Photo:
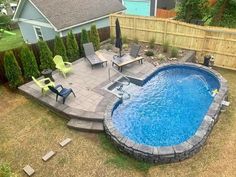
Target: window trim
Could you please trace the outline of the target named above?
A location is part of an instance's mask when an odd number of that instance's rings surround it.
[[[37,29],[40,29],[41,33],[42,36],[41,36],[44,41],[44,38],[41,27],[39,26],[33,26],[35,34],[37,40],[40,40],[39,35],[38,37]]]

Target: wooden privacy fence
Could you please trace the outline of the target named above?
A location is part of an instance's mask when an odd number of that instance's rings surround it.
[[[0,83],[4,83],[8,81],[7,80],[5,76],[4,65],[3,67],[3,62],[5,51],[4,52],[0,52]],[[98,31],[101,42],[106,40],[110,38],[110,28],[108,27],[104,27],[106,28],[102,28],[98,29]],[[32,50],[34,54],[37,61],[38,65],[40,65],[40,55],[39,50],[37,44],[30,44],[29,46]],[[22,66],[20,56],[21,47],[13,49],[11,49],[13,52],[21,68],[22,68]],[[54,40],[48,40],[50,41],[46,41],[51,51],[53,52],[54,48]],[[80,34],[82,33],[78,33],[77,35],[76,33],[76,39],[79,46],[80,48]],[[66,37],[63,37],[63,40],[66,45]]]
[[[162,44],[167,41],[168,41],[170,45],[175,47],[197,51],[197,54],[200,61],[202,61],[205,54],[210,54],[214,56],[215,60],[215,65],[221,67],[232,69],[236,69],[236,29],[221,28],[217,27],[199,26],[176,21],[172,20],[164,19],[160,19],[155,17],[151,17],[131,16],[127,15],[111,14],[110,19],[111,35],[115,35],[115,21],[118,17],[120,24],[123,37],[124,36],[131,40],[136,38],[140,41],[144,42],[148,42],[154,37],[157,44]]]

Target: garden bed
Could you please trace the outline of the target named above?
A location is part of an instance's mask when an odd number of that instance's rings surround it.
[[[189,50],[182,49],[176,48],[173,49],[171,46],[167,46],[163,47],[164,46],[160,45],[155,44],[151,49],[149,43],[139,42],[137,43],[141,45],[141,48],[139,54],[147,61],[151,63],[156,66],[157,66],[164,63],[170,63],[174,61],[176,62],[179,61],[183,61],[183,57],[187,55],[189,51]],[[115,47],[116,46],[110,43],[106,43],[100,48],[117,53],[119,52],[119,49]],[[122,53],[129,53],[130,50],[132,45],[135,42],[128,42],[124,44],[123,45],[123,49]],[[164,52],[166,48],[167,50],[168,51]],[[175,53],[174,55],[172,54]]]

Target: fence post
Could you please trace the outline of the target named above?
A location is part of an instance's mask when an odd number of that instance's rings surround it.
[[[134,31],[133,36],[134,34],[133,38],[134,40],[137,36],[136,35],[136,17],[133,17],[134,23],[133,21],[134,25],[134,29],[133,27]],[[131,40],[132,40],[132,39],[131,38]]]
[[[110,36],[113,35],[112,26],[112,15],[110,15],[109,18],[110,30]]]
[[[164,28],[163,39],[163,43],[167,42],[166,41],[167,31],[168,20],[166,18]]]

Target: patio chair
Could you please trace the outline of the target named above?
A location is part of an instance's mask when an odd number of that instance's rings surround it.
[[[58,96],[62,97],[63,99],[63,104],[64,104],[67,97],[68,97],[72,92],[75,98],[76,96],[72,89],[71,88],[69,89],[65,88],[61,85],[56,85],[58,86],[53,87],[55,86],[49,86],[49,88],[52,92],[56,94],[56,101],[58,100]]]
[[[83,46],[85,54],[85,58],[90,62],[92,68],[92,70],[94,66],[97,65],[103,65],[103,63],[106,63],[107,66],[107,60],[104,60],[97,56],[94,50],[93,44],[91,42],[89,43],[83,44]]]
[[[33,81],[37,84],[36,85],[40,87],[43,94],[49,90],[50,89],[47,87],[52,86],[54,87],[55,86],[54,82],[51,81],[50,78],[46,78],[38,80],[36,79],[32,76]],[[47,84],[45,84],[46,81]]]
[[[65,79],[66,77],[66,75],[67,73],[72,71],[72,63],[68,62],[64,62],[62,58],[62,56],[58,55],[56,55],[53,59],[53,60],[55,64],[57,69],[59,69],[59,70],[63,75]]]
[[[129,55],[134,58],[137,58],[139,56],[139,52],[141,47],[141,45],[135,44],[133,44],[130,51]]]
[[[142,64],[143,63],[143,59],[145,59],[141,56],[139,56],[139,53],[141,46],[137,44],[133,44],[131,48],[130,53],[128,54],[123,55],[121,58],[117,55],[114,56],[112,62],[112,66],[115,65],[117,66],[119,71],[122,72],[122,68],[125,66],[135,62],[138,62]]]

